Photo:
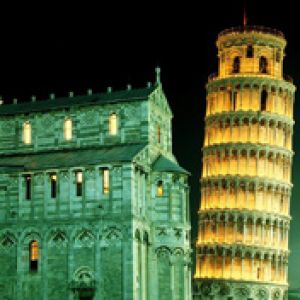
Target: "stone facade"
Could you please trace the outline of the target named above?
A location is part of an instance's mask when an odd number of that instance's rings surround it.
[[[247,27],[226,30],[219,35],[217,42],[219,61],[219,73],[210,76],[207,86],[207,109],[205,123],[205,138],[203,150],[203,169],[201,183],[201,206],[199,212],[199,224],[196,257],[197,262],[194,285],[194,299],[287,299],[288,234],[290,221],[289,206],[292,184],[291,184],[293,116],[293,110],[295,87],[289,77],[283,75],[282,68],[286,42],[282,33],[268,28],[245,26]]]
[[[156,83],[143,89],[129,89],[122,91],[108,91],[102,94],[93,94],[91,90],[84,96],[74,96],[71,92],[68,98],[56,98],[52,94],[48,100],[14,104],[1,104],[0,111],[0,300],[56,300],[60,299],[79,300],[97,299],[116,300],[153,300],[187,300],[191,299],[190,276],[190,237],[188,173],[180,167],[172,153],[171,111],[161,86],[158,69]],[[116,118],[116,123],[110,124],[112,113]],[[114,131],[110,132],[110,126],[115,126]],[[72,120],[67,126],[66,120]]]

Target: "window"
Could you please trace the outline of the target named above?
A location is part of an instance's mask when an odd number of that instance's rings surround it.
[[[157,139],[158,143],[161,143],[161,130],[159,124],[157,127]]]
[[[103,187],[103,194],[105,194],[109,193],[109,169],[107,168],[103,168],[103,174],[102,172],[103,178],[103,183],[102,181]]]
[[[117,122],[117,117],[116,113],[112,113],[109,117],[109,134],[112,135],[116,135],[117,133],[117,129],[118,125]]]
[[[32,178],[30,174],[28,174],[24,176],[25,182],[25,199],[27,200],[31,200],[31,192]]]
[[[261,95],[261,111],[266,111],[267,107],[267,102],[268,94],[266,90],[262,90]]]
[[[163,181],[158,181],[157,186],[157,195],[158,197],[162,197],[164,193],[163,188]]]
[[[261,269],[259,266],[257,269],[257,279],[261,279]]]
[[[284,207],[284,196],[285,195],[281,194],[280,205],[280,210],[283,211]]]
[[[233,92],[232,97],[232,110],[235,111],[237,110],[237,92]]]
[[[252,45],[248,45],[247,48],[247,53],[246,54],[247,58],[253,58],[253,53],[254,55],[253,51],[254,53],[253,48],[253,46]]]
[[[82,171],[77,171],[76,174],[76,195],[77,197],[81,197],[82,195],[82,187],[83,179],[83,175]]]
[[[38,242],[36,241],[32,241],[29,246],[30,249],[29,250],[30,254],[29,252],[30,262],[29,260],[30,266],[29,264],[30,271],[35,272],[38,270],[38,263],[39,255]]]
[[[23,140],[24,144],[31,144],[31,124],[29,122],[25,122],[23,125]]]
[[[235,57],[233,61],[233,64],[232,73],[239,73],[240,71],[240,57]]]
[[[72,139],[72,120],[68,118],[64,122],[64,139],[68,141]]]
[[[57,175],[55,174],[51,174],[50,177],[51,193],[51,198],[56,198],[57,190]]]
[[[267,73],[267,69],[268,65],[267,58],[263,56],[261,58],[260,56],[259,65],[259,72],[262,73],[266,74]]]

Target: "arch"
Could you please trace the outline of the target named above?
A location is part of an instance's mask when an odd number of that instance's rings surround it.
[[[177,247],[173,250],[172,254],[177,257],[181,257],[184,256],[184,250],[182,248],[178,247]]]
[[[73,275],[73,279],[70,286],[72,290],[76,291],[76,290],[80,293],[84,291],[84,295],[87,295],[93,297],[94,295],[96,283],[93,271],[87,266],[81,266],[75,271]]]
[[[139,229],[136,229],[135,231],[135,235],[134,236],[136,240],[140,242],[141,240],[141,235]]]
[[[246,57],[249,58],[253,58],[254,54],[254,50],[253,45],[248,45],[247,48],[246,53]]]
[[[119,241],[123,238],[122,231],[121,229],[116,226],[112,226],[105,228],[103,231],[103,240],[108,241]]]
[[[261,108],[261,111],[266,111],[267,109],[268,91],[267,93],[266,89],[263,89],[261,92],[261,100],[260,98],[261,106],[260,104]]]
[[[32,240],[37,240],[40,246],[39,245],[40,249],[42,245],[42,239],[43,233],[40,233],[37,229],[33,227],[29,227],[21,234],[20,239],[21,244],[27,244]]]
[[[237,110],[237,91],[234,91],[232,94],[232,110],[235,111]]]
[[[143,236],[143,242],[147,245],[151,244],[150,243],[149,235],[147,231],[144,231]]]
[[[157,257],[164,258],[169,258],[169,257],[171,254],[171,249],[165,246],[160,246],[162,247],[158,247],[155,251],[155,252],[157,256]]]
[[[17,245],[17,239],[15,234],[9,231],[5,231],[0,234],[0,246],[5,249],[9,249]]]
[[[76,231],[76,233],[74,237],[74,244],[78,246],[85,246],[89,247],[92,246],[95,241],[95,236],[92,232],[91,230],[84,228],[81,229]]]
[[[68,240],[67,235],[65,231],[61,230],[57,229],[59,230],[51,231],[50,234],[48,236],[47,240],[50,245],[59,247],[64,246],[68,243]]]
[[[87,281],[82,279],[84,278],[88,278],[90,280],[94,280],[94,276],[93,272],[89,267],[85,266],[81,266],[74,272],[73,279],[77,281]]]
[[[269,73],[268,72],[268,61],[266,57],[265,56],[261,56],[259,60],[259,72],[265,74]]]
[[[235,74],[240,72],[240,58],[241,57],[237,56],[235,58],[234,56],[232,68],[232,73],[234,73]]]

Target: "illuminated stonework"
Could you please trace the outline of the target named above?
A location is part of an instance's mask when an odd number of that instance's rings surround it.
[[[135,90],[128,85],[127,89],[94,94],[89,90],[87,95],[75,95],[71,93],[67,97],[22,103],[0,105],[0,300],[191,300],[191,263],[188,172],[181,168],[172,152],[172,132],[171,127],[172,113],[158,76],[156,82]]]
[[[205,137],[203,151],[203,170],[201,182],[201,206],[199,212],[199,223],[196,256],[196,263],[194,299],[285,299],[287,290],[288,235],[290,222],[289,205],[291,191],[292,141],[293,123],[293,108],[295,87],[288,76],[283,76],[282,66],[286,42],[283,34],[272,29],[255,27],[246,27],[227,30],[219,35],[217,42],[219,61],[219,73],[210,76],[207,86],[207,107],[205,123]]]

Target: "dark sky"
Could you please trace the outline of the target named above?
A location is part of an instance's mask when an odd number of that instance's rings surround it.
[[[104,91],[108,85],[118,89],[124,88],[129,83],[135,87],[145,86],[147,81],[154,80],[154,69],[156,65],[161,65],[163,86],[174,114],[173,127],[174,151],[181,165],[192,172],[191,184],[192,222],[195,234],[196,230],[196,213],[199,202],[199,179],[201,167],[201,148],[203,141],[203,125],[205,105],[205,85],[208,74],[217,71],[217,55],[215,41],[218,32],[232,26],[241,25],[243,17],[243,1],[174,1],[167,3],[151,1],[141,1],[137,3],[126,1],[119,2],[110,1],[107,5],[103,0],[94,5],[88,3],[75,5],[75,1],[67,7],[42,2],[43,6],[28,7],[14,6],[9,9],[0,6],[0,92],[6,103],[16,96],[21,101],[26,101],[34,93],[38,99],[44,98],[53,91],[58,96],[66,95],[71,89],[76,93],[85,93],[88,88],[92,88],[96,92]],[[300,86],[300,49],[297,1],[286,0],[279,5],[274,1],[262,1],[251,0],[247,5],[249,24],[273,27],[284,31],[288,42],[285,72],[293,76],[296,85]],[[294,162],[293,177],[294,188],[291,209],[293,219],[290,240],[292,253],[290,259],[290,283],[292,287],[300,287],[300,235],[300,187],[299,183],[300,151],[300,127],[296,122],[294,137],[294,147],[296,154]],[[300,113],[297,96],[295,102],[295,120]]]

